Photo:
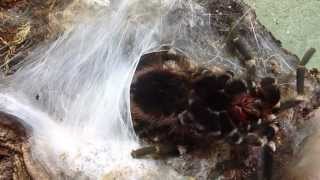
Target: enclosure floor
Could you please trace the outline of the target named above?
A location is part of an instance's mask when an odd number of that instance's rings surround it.
[[[284,47],[301,57],[308,47],[314,47],[320,52],[320,33],[319,29],[320,19],[320,0],[280,0],[282,1],[274,0],[244,0],[249,4],[256,9],[256,12],[261,23],[265,25],[276,37],[282,41]],[[309,65],[311,67],[320,67],[320,61],[316,60],[320,58],[320,53],[318,52],[312,60]]]

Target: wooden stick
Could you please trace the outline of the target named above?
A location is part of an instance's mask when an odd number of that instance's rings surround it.
[[[315,54],[316,50],[315,48],[311,48],[309,49],[308,49],[306,53],[304,55],[302,59],[299,64],[299,65],[304,66],[308,63],[313,56]]]
[[[131,156],[134,158],[143,158],[148,155],[161,157],[162,156],[174,155],[179,154],[177,147],[173,145],[154,145],[156,146],[151,146],[140,148],[141,149],[134,150],[131,152]]]
[[[305,76],[306,68],[303,66],[299,66],[297,69],[296,75],[296,79],[297,91],[298,95],[303,95],[304,93],[304,88]]]
[[[262,151],[262,155],[263,173],[262,171],[263,176],[259,178],[261,178],[261,180],[271,180],[273,175],[273,167],[274,161],[273,152],[270,147],[268,147],[267,145],[263,147]]]
[[[150,147],[145,147],[135,150],[134,149],[131,153],[131,156],[134,158],[142,158],[148,155],[155,154],[158,152],[158,148],[155,146],[148,146]]]

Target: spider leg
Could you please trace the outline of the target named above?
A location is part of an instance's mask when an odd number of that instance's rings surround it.
[[[226,84],[224,91],[228,94],[232,96],[238,95],[244,93],[248,92],[247,91],[247,86],[246,82],[240,79],[233,79],[229,81]]]
[[[189,102],[188,114],[187,112],[187,114],[192,117],[195,128],[199,131],[204,133],[208,133],[209,136],[220,136],[221,134],[221,127],[219,119],[219,113],[213,111],[209,108],[207,106],[204,102],[198,99],[195,99]]]
[[[279,128],[277,124],[273,123],[272,123],[266,127],[264,131],[264,136],[266,136],[268,140],[268,141],[272,141],[273,139],[279,131]]]
[[[225,137],[226,141],[227,141],[232,144],[241,144],[243,140],[243,137],[236,125],[233,122],[227,111],[222,111],[216,114],[217,120],[218,121],[216,121],[221,131],[221,135]]]
[[[290,99],[283,102],[281,102],[279,107],[275,107],[272,109],[272,113],[273,113],[277,114],[289,109],[292,108],[296,107],[298,105],[303,102],[303,100],[292,98],[294,99]]]
[[[221,127],[222,134],[225,135],[229,136],[236,131],[237,131],[237,128],[228,114],[227,111],[223,111],[219,113],[219,119]]]
[[[271,151],[275,152],[276,150],[276,145],[274,141],[273,140],[276,135],[279,131],[280,129],[278,125],[274,122],[272,123],[263,123],[259,125],[256,127],[255,128],[253,132],[249,132],[245,137],[245,141],[249,144],[251,144],[261,146],[267,146]]]
[[[249,92],[253,95],[255,95],[257,92],[256,84],[255,84],[256,68],[256,63],[254,59],[250,60],[246,62],[247,75],[246,80],[248,87]]]
[[[209,109],[209,116],[207,116],[211,119],[210,120],[208,124],[208,126],[210,133],[209,131],[209,136],[220,136],[222,134],[221,131],[221,125],[219,119],[219,114],[216,112],[210,111]]]
[[[243,135],[239,132],[239,130],[235,131],[234,130],[234,134],[233,132],[230,136],[227,137],[227,141],[231,142],[230,143],[238,145],[242,143],[244,138],[243,139]]]

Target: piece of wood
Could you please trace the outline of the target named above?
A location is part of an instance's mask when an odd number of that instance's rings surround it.
[[[306,53],[304,55],[299,64],[299,65],[304,66],[308,65],[307,64],[316,52],[316,49],[315,48],[312,48],[308,49]]]
[[[141,158],[145,158],[148,156],[152,156],[158,158],[169,156],[174,154],[178,154],[179,153],[177,147],[173,145],[167,144],[165,145],[157,145],[145,147],[139,148],[141,149],[134,150],[131,152],[131,156],[138,159]]]
[[[12,115],[7,114],[0,112],[0,145],[1,149],[0,156],[0,179],[30,180],[49,180],[49,174],[45,170],[40,163],[36,162],[32,157],[31,150],[28,140],[31,132],[31,128],[29,127],[16,117]]]
[[[300,66],[297,68],[296,77],[296,86],[298,95],[302,95],[304,94],[305,82],[305,78],[306,68],[304,66]]]
[[[150,147],[145,147],[135,150],[134,149],[131,153],[131,156],[134,158],[142,158],[148,155],[154,154],[158,152],[158,150],[156,146],[148,146]]]

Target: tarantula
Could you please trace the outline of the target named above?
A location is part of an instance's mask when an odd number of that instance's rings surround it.
[[[248,82],[239,77],[230,71],[225,71],[216,67],[204,67],[193,64],[185,55],[172,49],[147,54],[142,57],[133,81],[131,88],[131,92],[132,112],[137,131],[139,135],[157,143],[191,146],[215,140],[226,140],[229,144],[253,143],[257,143],[261,145],[266,145],[274,152],[276,147],[273,139],[279,128],[276,121],[276,117],[273,113],[274,109],[280,101],[280,91],[275,78],[266,77],[257,82],[249,82],[253,84],[258,83],[256,87],[248,88]]]

